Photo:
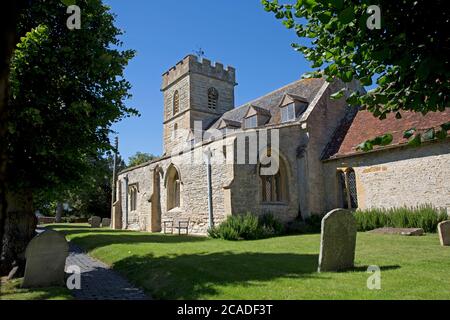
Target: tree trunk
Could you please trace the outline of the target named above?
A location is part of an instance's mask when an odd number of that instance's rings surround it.
[[[6,148],[7,116],[7,110],[9,95],[9,84],[10,60],[16,43],[18,38],[17,33],[17,22],[21,9],[25,8],[26,1],[22,0],[2,0],[0,6],[0,93],[0,258],[2,255],[3,241],[5,229],[5,225],[7,210],[6,187],[6,165],[7,161]],[[0,269],[2,268],[0,263]]]
[[[25,251],[28,244],[36,234],[37,219],[33,211],[32,193],[29,191],[19,193],[9,194],[7,196],[8,205],[5,223],[5,229],[3,241],[1,261],[1,267],[0,274],[5,275],[9,273],[13,267],[18,266],[20,271],[15,276],[22,276],[24,271],[25,263]]]
[[[58,201],[56,211],[56,215],[55,222],[57,223],[61,223],[62,221],[63,207],[63,203],[59,202]]]

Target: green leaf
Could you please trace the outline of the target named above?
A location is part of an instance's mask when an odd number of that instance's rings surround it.
[[[350,6],[341,11],[338,15],[338,17],[339,21],[343,24],[347,24],[351,22],[354,18],[354,8],[351,6]]]
[[[422,142],[421,138],[421,134],[419,133],[415,135],[413,139],[408,142],[408,145],[412,147],[416,147],[420,146]]]
[[[337,92],[331,95],[330,98],[333,100],[337,100],[341,99],[344,95],[345,89],[342,89]]]
[[[447,137],[448,136],[447,131],[443,130],[438,130],[440,131],[436,132],[436,138],[440,139],[441,140],[445,140]]]
[[[409,139],[415,134],[416,130],[415,128],[412,128],[404,132],[404,136],[402,136],[406,139]]]
[[[391,134],[386,134],[382,136],[381,139],[380,145],[382,146],[386,146],[392,143],[393,139],[393,135]]]
[[[67,6],[75,5],[76,4],[76,0],[61,0],[62,3]]]
[[[362,84],[362,85],[367,86],[371,86],[372,84],[372,79],[369,77],[364,77],[360,79],[360,80]]]
[[[347,83],[352,81],[353,79],[353,72],[351,70],[347,70],[349,71],[346,71],[340,74],[340,78],[345,82]]]
[[[325,12],[324,12],[318,15],[318,18],[321,23],[326,24],[329,22],[332,16],[331,12],[327,11]]]
[[[442,123],[441,127],[443,130],[448,131],[450,130],[450,122],[448,122],[443,124]]]
[[[335,8],[339,10],[341,10],[342,9],[344,4],[344,0],[328,0],[329,3]]]
[[[373,146],[371,142],[370,141],[366,141],[360,144],[356,147],[356,150],[361,151],[367,152],[373,150]]]
[[[354,92],[347,98],[346,102],[351,105],[355,105],[358,104],[359,100],[359,94],[355,92]]]

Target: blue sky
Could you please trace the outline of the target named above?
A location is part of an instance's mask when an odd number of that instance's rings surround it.
[[[136,49],[137,55],[126,69],[126,77],[132,85],[133,98],[126,102],[140,111],[142,116],[125,119],[113,127],[120,137],[120,152],[124,160],[138,151],[162,155],[162,134],[163,100],[160,90],[162,74],[185,56],[202,47],[208,59],[237,68],[236,107],[300,78],[303,73],[310,70],[309,65],[300,53],[294,51],[289,44],[298,40],[294,31],[286,29],[271,13],[265,12],[259,0],[193,0],[189,1],[171,0],[164,1],[142,0],[125,1],[121,0],[105,0],[117,17],[116,25],[125,31],[125,35],[120,39],[124,42],[124,48]]]

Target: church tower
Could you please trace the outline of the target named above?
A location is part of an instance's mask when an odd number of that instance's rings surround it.
[[[205,59],[199,60],[195,55],[188,55],[173,67],[163,74],[163,82],[161,90],[164,96],[164,131],[163,135],[164,145],[164,155],[170,155],[173,149],[180,144],[185,142],[177,136],[177,130],[184,129],[194,132],[194,125],[196,121],[202,121],[202,130],[206,129],[224,113],[234,108],[234,87],[236,86],[235,69],[231,67],[224,68],[223,64],[219,63],[212,65],[210,60]]]

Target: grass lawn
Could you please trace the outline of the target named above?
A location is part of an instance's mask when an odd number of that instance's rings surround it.
[[[89,251],[91,255],[108,264],[128,278],[132,282],[145,290],[157,299],[357,299],[450,299],[450,247],[441,247],[437,235],[429,235],[422,237],[385,236],[362,233],[358,234],[355,270],[346,272],[317,274],[317,269],[320,239],[320,235],[308,235],[292,236],[255,241],[230,242],[205,238],[169,236],[145,233],[92,229],[84,225],[59,225],[52,227],[64,232],[68,238]],[[370,264],[381,267],[382,289],[373,291],[366,288],[367,279],[371,275],[365,272]]]
[[[10,281],[6,282],[2,282],[0,288],[0,300],[69,300],[73,299],[71,294],[69,290],[65,288],[53,288],[31,289],[21,289],[22,278]]]

